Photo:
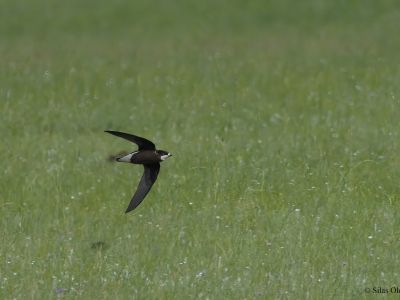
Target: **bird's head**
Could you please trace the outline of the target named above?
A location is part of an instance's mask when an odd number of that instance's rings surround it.
[[[163,161],[170,157],[171,156],[173,155],[167,151],[161,150],[157,150],[157,154],[161,155],[160,156],[160,159]]]

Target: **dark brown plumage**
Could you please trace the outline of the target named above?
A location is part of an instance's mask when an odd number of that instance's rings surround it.
[[[134,164],[142,164],[144,167],[144,172],[137,189],[130,202],[126,212],[127,213],[135,209],[143,200],[152,187],[158,176],[160,168],[160,162],[172,156],[169,152],[162,150],[156,150],[154,143],[144,138],[130,134],[116,131],[107,131],[106,132],[130,141],[138,145],[138,151],[133,152],[121,157],[115,159],[119,162],[126,162]]]

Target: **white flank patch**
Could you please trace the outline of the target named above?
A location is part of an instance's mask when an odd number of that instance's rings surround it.
[[[131,158],[136,152],[132,153],[131,153],[127,155],[117,159],[117,161],[122,162],[131,162]]]

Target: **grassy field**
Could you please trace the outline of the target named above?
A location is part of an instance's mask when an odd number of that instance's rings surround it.
[[[0,185],[0,299],[376,299],[378,288],[400,287],[400,157],[400,55],[400,6],[398,1],[117,1],[4,1],[0,2]],[[131,214],[123,214],[142,174],[142,167],[108,162],[109,155],[134,150],[134,145],[104,133],[106,129],[126,131],[147,137],[175,156],[162,164],[159,179],[142,205]]]

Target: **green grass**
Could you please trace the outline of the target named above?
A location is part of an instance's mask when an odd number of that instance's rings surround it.
[[[0,1],[0,203],[0,299],[360,299],[378,296],[364,292],[364,288],[399,286],[400,178],[399,140],[400,100],[400,69],[398,29],[400,25],[400,5],[395,1],[114,1],[36,1],[23,4],[15,1]],[[133,145],[104,133],[105,129],[126,131],[147,137],[175,156],[162,164],[159,178],[150,194],[135,212],[125,215],[125,210],[142,172],[142,167],[108,162],[107,157],[122,150],[135,150]]]

